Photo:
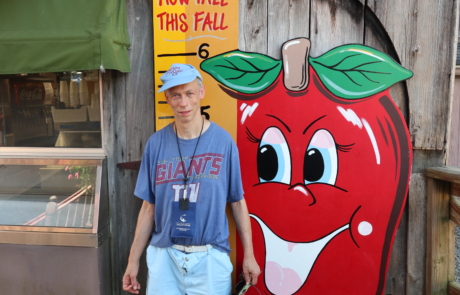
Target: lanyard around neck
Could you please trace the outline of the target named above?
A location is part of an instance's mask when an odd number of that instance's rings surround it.
[[[190,167],[191,169],[193,159],[195,155],[197,149],[202,133],[204,125],[204,118],[203,118],[201,130],[192,156],[191,159],[190,164],[186,172],[185,171],[185,164],[183,159],[181,153],[177,131],[176,125],[174,122],[174,127],[176,136],[176,140],[179,153],[181,162],[182,164],[183,170],[185,174],[183,179],[184,183],[184,190],[183,199],[187,199],[187,182],[189,179],[188,174],[189,176]]]

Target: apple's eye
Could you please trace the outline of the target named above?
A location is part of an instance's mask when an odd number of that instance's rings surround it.
[[[277,127],[269,127],[264,133],[260,141],[257,156],[257,164],[259,180],[261,183],[266,182],[278,182],[288,184],[290,183],[291,173],[291,159],[288,145],[282,132]]]
[[[315,132],[306,151],[304,161],[304,180],[305,184],[318,183],[325,183],[334,185],[336,181],[338,168],[337,159],[337,151],[336,144],[333,137],[327,130],[322,129]]]

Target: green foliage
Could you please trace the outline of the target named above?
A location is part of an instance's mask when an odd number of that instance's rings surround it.
[[[71,179],[79,179],[80,181],[79,187],[81,188],[85,188],[90,185],[91,185],[90,192],[94,191],[95,186],[96,172],[96,167],[92,166],[69,166],[65,168],[68,169],[70,173],[68,178]]]
[[[351,44],[338,47],[331,50],[321,56],[314,58],[310,57],[309,59],[312,66],[327,89],[336,96],[347,99],[360,99],[380,92],[388,88],[394,84],[409,78],[413,75],[411,71],[405,69],[384,53],[370,47],[356,44]]]
[[[277,79],[282,67],[282,61],[273,59],[267,56],[255,53],[248,53],[236,50],[219,55],[205,60],[201,65],[201,69],[209,74],[220,83],[234,90],[247,94],[252,94],[257,93],[265,89],[273,83]]]
[[[387,89],[396,83],[410,78],[414,73],[404,68],[387,55],[373,48],[357,44],[350,44],[337,47],[316,58],[310,57],[309,62],[326,88],[336,96],[351,100],[364,98],[375,94]],[[231,89],[246,94],[253,94],[261,92],[271,85],[277,78],[282,68],[282,61],[257,53],[249,53],[236,50],[207,59],[201,63],[201,69],[209,74],[216,80]]]

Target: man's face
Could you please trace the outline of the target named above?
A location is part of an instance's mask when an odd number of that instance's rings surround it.
[[[191,122],[200,118],[200,100],[204,98],[205,93],[205,89],[204,85],[199,85],[195,80],[186,84],[179,85],[171,88],[165,91],[165,95],[167,103],[171,106],[176,122],[187,123]]]

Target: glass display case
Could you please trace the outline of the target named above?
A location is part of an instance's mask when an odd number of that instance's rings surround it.
[[[108,223],[105,167],[103,159],[97,160],[40,159],[0,159],[0,243],[12,243],[60,245],[76,246],[81,245],[86,245],[91,241],[98,240]],[[67,240],[64,244],[60,242],[62,234],[66,234]],[[72,239],[67,239],[72,235],[76,236]]]
[[[81,160],[59,159],[9,159],[0,159],[0,283],[9,294],[25,295],[30,294],[92,294],[99,295],[112,294],[111,287],[110,253],[106,165],[105,159],[89,159]]]

